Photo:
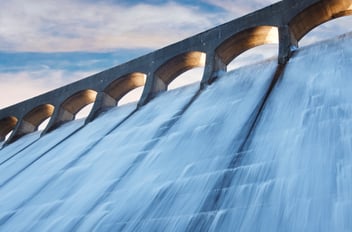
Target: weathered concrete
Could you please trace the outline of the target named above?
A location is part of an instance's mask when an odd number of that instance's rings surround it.
[[[226,71],[227,65],[240,54],[256,46],[271,43],[278,43],[278,63],[285,64],[290,57],[293,50],[298,46],[299,42],[309,31],[323,23],[336,18],[352,14],[352,0],[284,0],[277,3],[194,36],[146,55],[91,76],[87,78],[36,97],[6,108],[0,111],[0,141],[5,139],[6,135],[13,130],[12,134],[7,143],[12,142],[24,135],[37,130],[39,124],[48,117],[52,117],[43,134],[70,120],[74,120],[76,113],[87,104],[94,103],[93,109],[86,120],[87,124],[105,110],[116,105],[121,98],[131,90],[144,85],[144,90],[138,105],[140,107],[149,102],[158,92],[166,91],[169,83],[182,73],[192,68],[205,66],[201,86],[203,87],[215,80],[219,72]]]

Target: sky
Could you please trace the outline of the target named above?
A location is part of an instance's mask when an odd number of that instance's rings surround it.
[[[0,0],[1,5],[0,24],[0,109],[43,93],[117,65],[147,53],[201,32],[269,5],[278,1],[272,0],[173,0],[168,1],[158,0],[59,0]],[[319,37],[347,32],[346,28],[349,22],[345,20],[333,24],[320,27],[307,39],[307,43],[315,42]],[[251,54],[261,58],[266,49],[262,48],[258,54]]]

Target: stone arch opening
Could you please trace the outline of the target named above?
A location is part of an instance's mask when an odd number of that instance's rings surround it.
[[[18,121],[18,119],[17,118],[13,116],[9,116],[2,119],[0,119],[0,142],[6,140],[14,129],[15,128]]]
[[[76,119],[80,119],[85,118],[89,115],[93,107],[94,103],[90,103],[84,106],[76,113],[74,118]]]
[[[64,111],[62,117],[63,121],[73,120],[79,111],[80,111],[88,105],[94,102],[96,98],[97,94],[97,92],[93,90],[89,89],[87,89],[78,92],[69,97],[67,100],[65,100],[61,107]]]
[[[204,72],[204,68],[202,67],[196,67],[194,68],[184,72],[181,74],[179,76],[169,83],[168,88],[169,90],[192,84],[196,83],[200,83],[202,79]]]
[[[239,55],[234,59],[227,65],[227,71],[230,71],[237,68],[253,64],[269,59],[273,58],[277,58],[278,54],[278,44],[265,44],[263,45],[257,46],[244,52]]]
[[[104,105],[110,106],[114,106],[129,103],[127,102],[138,101],[142,94],[144,86],[146,82],[146,74],[138,72],[134,72],[123,76],[112,82],[104,91],[105,94],[104,99]]]
[[[226,40],[216,48],[216,54],[217,58],[219,58],[221,62],[227,66],[237,57],[241,54],[251,49],[262,45],[271,44],[278,44],[279,39],[278,32],[278,28],[273,26],[260,26],[247,29],[235,34]],[[278,51],[275,52],[278,54]]]
[[[137,87],[133,89],[127,93],[119,100],[118,105],[123,105],[139,101],[143,93],[144,88],[144,84],[143,86]]]
[[[66,99],[55,112],[52,118],[49,122],[47,127],[42,133],[45,134],[65,123],[73,120],[80,117],[84,117],[88,115],[91,109],[92,103],[96,101],[97,92],[93,90],[88,89],[78,91]],[[87,112],[81,113],[85,110],[89,111],[87,114]],[[91,105],[90,107],[86,107],[87,105]]]
[[[172,58],[159,67],[155,73],[155,76],[158,83],[154,83],[154,89],[156,93],[157,92],[168,89],[169,84],[185,72],[195,68],[204,67],[205,66],[206,54],[202,52],[198,51],[193,51],[189,52],[183,53]],[[201,80],[201,76],[199,80]]]
[[[343,34],[350,32],[347,28],[346,30],[346,25],[352,25],[352,15],[349,16],[343,17],[342,17],[332,20],[326,22],[317,27],[314,28],[305,35],[299,42],[300,46],[305,46],[322,41],[334,38]]]
[[[38,129],[44,121],[49,119],[52,115],[54,111],[54,106],[50,104],[43,104],[41,105],[36,107],[24,116],[21,127],[19,132],[20,134],[24,134],[32,132],[38,130]]]
[[[52,116],[49,117],[46,119],[39,125],[37,130],[40,131],[44,131],[48,124],[49,124],[51,117]]]
[[[340,17],[347,16],[352,14],[352,0],[324,0],[310,6],[302,11],[291,20],[289,24],[291,31],[298,42],[308,33],[315,28],[324,23]]]

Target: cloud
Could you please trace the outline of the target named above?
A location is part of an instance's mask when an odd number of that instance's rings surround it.
[[[197,7],[185,6],[172,2],[157,5],[153,5],[140,3],[136,5],[109,4],[105,2],[82,2],[70,0],[57,1],[53,0],[13,0],[2,3],[2,12],[0,16],[0,50],[7,51],[40,51],[44,52],[63,51],[89,51],[106,50],[120,48],[150,48],[154,49],[189,36],[216,25],[221,20],[206,12],[201,12]]]
[[[279,1],[275,0],[254,0],[250,1],[246,0],[201,0],[201,1],[221,8],[230,14],[228,14],[230,18],[228,20],[239,17],[252,12],[259,9],[267,6]]]
[[[0,15],[0,51],[24,51],[47,52],[70,51],[103,51],[124,48],[141,48],[156,49],[225,22],[276,2],[276,0],[255,0],[251,1],[243,0],[201,0],[192,4],[173,1],[155,4],[134,1],[134,4],[123,4],[123,1],[93,1],[63,0],[59,1],[51,0],[14,0],[2,2],[2,11]],[[208,10],[212,6],[222,10]]]
[[[0,99],[0,108],[10,105],[64,85],[132,58],[141,55],[136,51],[148,51],[159,48],[210,28],[276,2],[276,0],[251,1],[243,0],[202,0],[184,4],[177,2],[169,1],[155,5],[133,1],[123,4],[119,1],[106,0],[98,1],[63,0],[59,1],[51,0],[12,0],[2,2],[2,11],[0,15],[0,51],[8,51],[0,53],[0,78],[1,84]],[[346,26],[352,23],[352,17],[345,17],[319,27],[302,40],[301,45],[312,43],[320,39],[328,38],[346,31]],[[230,68],[240,66],[261,57],[267,51],[257,50],[257,54],[252,54],[237,58],[237,63],[231,64]],[[29,55],[23,51],[32,51],[37,54]],[[22,58],[18,60],[14,54]],[[56,52],[70,52],[60,54]],[[84,51],[77,53],[71,51]]]

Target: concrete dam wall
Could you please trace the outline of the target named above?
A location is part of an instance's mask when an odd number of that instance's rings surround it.
[[[167,90],[169,83],[185,71],[198,67],[204,67],[204,72],[200,87],[202,88],[215,80],[221,72],[226,72],[228,64],[239,55],[245,51],[257,46],[270,43],[278,43],[278,63],[284,65],[290,57],[292,52],[299,46],[299,41],[310,31],[321,24],[339,17],[350,15],[352,11],[352,0],[285,0],[272,5],[199,34],[126,63],[101,72],[82,80],[1,110],[0,115],[0,141],[4,141],[8,134],[12,132],[5,144],[8,144],[27,134],[38,130],[38,126],[49,117],[50,121],[43,133],[45,134],[65,123],[74,119],[78,111],[88,104],[95,103],[85,123],[90,122],[102,112],[117,105],[120,99],[130,91],[137,87],[144,86],[144,90],[138,106],[145,105],[159,93]]]
[[[0,231],[348,231],[352,230],[352,144],[352,104],[351,100],[352,34],[297,50],[278,76],[276,59],[241,68],[223,75],[200,92],[197,84],[159,94],[150,102],[137,110],[137,103],[114,108],[101,114],[94,120],[84,126],[84,120],[71,121],[40,138],[40,131],[29,134],[3,148],[0,152]]]
[[[352,33],[299,49],[299,40],[313,28],[325,22],[351,13],[352,0],[313,0],[291,1],[285,0],[278,3],[121,65],[109,69],[77,82],[7,108],[0,110],[0,135],[3,145],[0,150],[0,231],[223,231],[352,231],[352,96],[351,86],[352,60]],[[278,57],[227,72],[227,65],[244,51],[260,44],[278,42]],[[204,75],[201,83],[167,91],[168,84],[183,72],[198,66],[204,66]],[[145,86],[140,102],[115,107],[124,94],[139,86]],[[87,119],[75,120],[75,115],[81,108],[90,103],[95,104]],[[38,131],[38,125],[49,117],[50,121],[44,131]]]

